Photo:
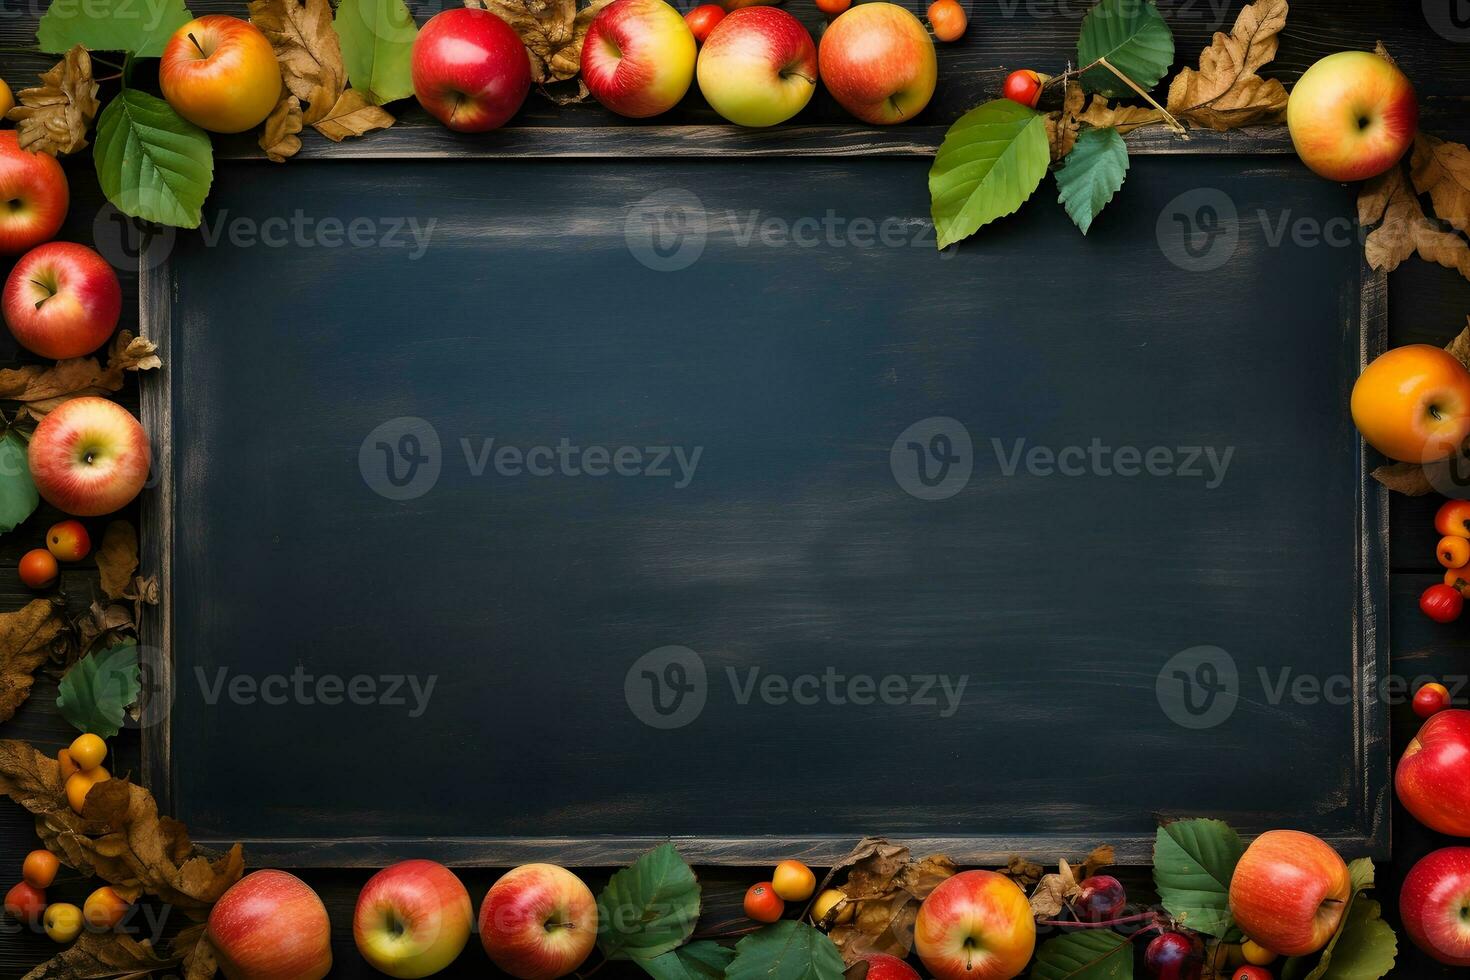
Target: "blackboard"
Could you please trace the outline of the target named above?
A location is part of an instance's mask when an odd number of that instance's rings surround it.
[[[1031,205],[946,254],[935,253],[921,156],[458,158],[221,161],[201,232],[157,238],[143,255],[144,329],[165,347],[166,370],[144,411],[161,459],[142,530],[166,600],[144,626],[159,671],[145,738],[145,777],[198,839],[246,841],[257,863],[370,865],[418,853],[461,864],[622,862],[658,839],[676,838],[691,860],[747,864],[802,853],[818,864],[868,833],[927,843],[974,863],[1116,843],[1126,860],[1148,860],[1155,814],[1220,815],[1248,833],[1284,824],[1317,832],[1353,854],[1386,848],[1387,720],[1374,689],[1387,670],[1379,632],[1386,577],[1384,508],[1345,410],[1351,379],[1382,342],[1383,282],[1361,268],[1352,189],[1321,181],[1282,155],[1236,155],[1222,138],[1200,152],[1135,155],[1125,189],[1084,239],[1043,188]]]

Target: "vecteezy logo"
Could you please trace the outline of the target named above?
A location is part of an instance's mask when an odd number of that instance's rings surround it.
[[[1239,217],[1234,202],[1223,191],[1213,188],[1198,188],[1176,196],[1162,209],[1156,224],[1156,238],[1165,257],[1178,268],[1191,272],[1209,271],[1221,267],[1234,256],[1239,240]]]
[[[1461,43],[1470,41],[1470,0],[1423,0],[1423,11],[1426,21],[1434,31],[1447,40]]]
[[[682,728],[699,717],[706,703],[708,693],[707,672],[702,658],[693,650],[680,646],[666,646],[650,651],[636,660],[625,675],[625,699],[633,715],[650,727],[663,730]]]
[[[702,202],[693,192],[680,188],[669,188],[649,194],[631,206],[625,219],[625,241],[630,252],[639,263],[654,271],[665,272],[684,270],[695,263],[704,251],[708,229],[707,215]]]
[[[389,500],[400,501],[418,498],[433,488],[439,477],[442,465],[442,456],[439,438],[433,426],[424,419],[415,417],[399,417],[380,424],[364,439],[359,451],[359,467],[365,483],[376,493]]]
[[[917,422],[905,429],[894,442],[890,452],[890,468],[899,486],[915,498],[932,501],[943,500],[956,494],[967,485],[972,471],[974,457],[972,441],[965,425],[950,417],[932,417]]]
[[[1163,711],[1175,724],[1188,729],[1209,729],[1224,723],[1234,713],[1239,699],[1240,683],[1236,663],[1228,652],[1216,646],[1196,646],[1177,653],[1164,664],[1156,679],[1156,696]]]
[[[123,272],[136,272],[143,268],[150,270],[163,263],[168,257],[174,243],[176,230],[170,226],[142,222],[125,214],[108,201],[99,210],[94,220],[93,238],[97,251],[116,269]]]

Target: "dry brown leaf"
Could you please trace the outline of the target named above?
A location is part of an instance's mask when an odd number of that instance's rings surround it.
[[[182,823],[159,814],[156,803],[145,789],[119,777],[95,785],[85,799],[82,815],[74,813],[63,797],[59,763],[22,741],[0,740],[0,790],[35,815],[37,832],[46,847],[83,875],[97,875],[130,898],[145,891],[191,915],[203,914],[244,873],[243,851],[238,843],[225,855],[215,855],[193,845]]]
[[[1038,883],[1031,895],[1029,901],[1033,917],[1039,920],[1056,918],[1078,890],[1078,883],[1064,860],[1058,873],[1045,874]]]
[[[121,390],[126,372],[148,370],[162,366],[153,343],[123,330],[118,333],[109,349],[106,367],[101,366],[95,356],[67,359],[50,366],[36,365],[0,370],[0,399],[24,402],[26,412],[38,419],[69,399],[85,395],[107,395]]]
[[[286,91],[265,121],[258,143],[272,162],[283,162],[296,154],[301,147],[300,133],[303,127],[303,114],[299,99]]]
[[[1000,872],[1011,880],[1024,890],[1029,890],[1039,882],[1044,873],[1044,869],[1041,865],[1018,856],[1012,855],[1009,860],[1006,868]]]
[[[1390,64],[1397,65],[1396,59],[1391,56],[1381,39],[1375,42],[1374,53],[1389,62]]]
[[[463,0],[467,7],[489,10],[507,22],[522,39],[528,50],[533,81],[544,89],[549,84],[571,80],[579,75],[581,52],[586,32],[592,20],[612,0],[595,0],[581,10],[577,11],[577,0]],[[547,93],[556,103],[565,104],[586,98],[588,91],[580,82],[576,94],[567,96]]]
[[[99,570],[103,592],[111,599],[121,599],[131,583],[138,566],[138,539],[133,524],[124,520],[114,520],[106,527],[101,544],[94,555]]]
[[[17,123],[17,138],[22,149],[54,155],[74,153],[88,146],[86,134],[101,107],[97,98],[98,84],[94,81],[91,58],[86,48],[79,44],[70,49],[59,63],[40,76],[41,86],[20,90],[16,97],[18,103],[5,117]]]
[[[1464,144],[1448,142],[1421,132],[1416,138],[1412,156],[1411,177],[1417,193],[1429,195],[1436,215],[1461,232],[1470,232],[1470,149]]]
[[[1288,13],[1287,0],[1257,0],[1240,11],[1231,33],[1215,32],[1211,46],[1201,53],[1198,70],[1183,67],[1171,84],[1166,106],[1177,117],[1218,131],[1248,125],[1282,121],[1289,93],[1278,80],[1261,78],[1256,72],[1275,58]]]
[[[139,941],[121,933],[83,931],[71,946],[25,975],[24,980],[97,980],[101,978],[144,977],[180,964],[180,957],[160,957],[147,939]]]
[[[882,952],[903,957],[912,949],[914,925],[921,902],[943,881],[957,873],[957,867],[946,857],[938,855],[912,861],[908,847],[879,838],[863,840],[833,871],[847,870],[847,880],[838,888],[856,908],[852,922],[832,928],[829,936],[850,964],[869,952]]]
[[[1052,162],[1058,162],[1066,157],[1074,146],[1079,128],[1079,117],[1086,103],[1086,95],[1080,83],[1068,81],[1063,83],[1064,87],[1063,108],[1048,114],[1046,121],[1047,132]]]
[[[1102,869],[1113,865],[1116,861],[1116,853],[1113,846],[1105,844],[1097,847],[1084,858],[1082,865],[1082,872],[1081,876],[1083,880],[1092,876]]]
[[[315,129],[328,139],[339,142],[347,138],[360,136],[372,131],[390,128],[396,120],[387,110],[372,104],[358,91],[350,89],[345,91],[327,114],[312,124]]]
[[[175,938],[171,946],[172,955],[179,957],[184,970],[183,980],[207,980],[215,976],[218,968],[214,950],[208,938],[205,923],[200,923],[182,930]]]
[[[1441,228],[1426,216],[1401,166],[1395,166],[1384,174],[1365,183],[1358,197],[1359,222],[1362,227],[1377,226],[1365,239],[1365,257],[1372,268],[1392,270],[1417,251],[1422,258],[1456,270],[1470,280],[1470,246],[1459,235]]]
[[[128,635],[136,636],[136,616],[128,607],[119,603],[104,604],[94,600],[86,612],[78,617],[73,624],[79,650],[88,652],[99,646],[112,645]]]
[[[1139,127],[1163,121],[1163,114],[1157,110],[1144,106],[1110,105],[1102,96],[1094,95],[1085,112],[1081,113],[1078,118],[1083,123],[1096,128],[1114,128],[1123,134]]]
[[[347,75],[342,58],[338,37],[332,24],[333,13],[330,0],[249,0],[249,18],[270,40],[281,68],[284,84],[301,105],[303,123],[309,125],[324,117],[337,103],[347,85]]]
[[[63,655],[69,644],[70,634],[65,620],[56,605],[47,599],[35,599],[19,610],[0,614],[0,722],[8,721],[28,697],[33,684],[35,671],[55,655]]]

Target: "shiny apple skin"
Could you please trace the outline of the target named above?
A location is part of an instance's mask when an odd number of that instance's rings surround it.
[[[593,895],[577,875],[552,864],[528,864],[509,871],[492,886],[481,905],[478,922],[481,940],[487,954],[501,970],[520,980],[554,980],[575,971],[596,944],[599,912]]]
[[[889,954],[873,952],[864,955],[860,958],[869,965],[865,980],[921,980],[920,974],[904,960]]]
[[[116,328],[122,308],[121,286],[114,268],[95,251],[81,244],[66,242],[48,242],[26,253],[11,270],[0,298],[5,321],[18,343],[37,355],[58,359],[77,357],[91,353],[107,342]]]
[[[932,39],[921,21],[907,9],[887,2],[866,2],[852,7],[835,19],[823,34],[819,48],[819,64],[822,81],[840,105],[859,120],[877,125],[897,124],[913,118],[928,104],[937,84],[937,58]]]
[[[50,155],[21,149],[16,130],[0,130],[0,254],[13,255],[19,254],[55,237],[64,222],[69,204],[69,185],[61,165]]]
[[[1470,909],[1470,847],[1447,847],[1435,851],[1418,860],[1405,878],[1400,894],[1399,911],[1405,930],[1416,945],[1431,957],[1450,966],[1470,967],[1470,918],[1464,910]]]
[[[1351,880],[1347,865],[1331,846],[1311,834],[1290,830],[1273,830],[1259,836],[1251,843],[1237,864],[1229,886],[1229,906],[1239,928],[1256,943],[1283,956],[1307,955],[1321,949],[1338,927],[1350,896]]]
[[[1343,51],[1328,56],[1313,64],[1293,86],[1288,102],[1287,123],[1297,154],[1310,169],[1327,179],[1348,182],[1379,176],[1396,163],[1412,143],[1418,127],[1418,105],[1413,85],[1397,66],[1376,54],[1363,51]]]
[[[794,16],[777,7],[750,7],[731,12],[711,32],[698,56],[697,74],[700,90],[715,111],[730,122],[749,127],[772,126],[790,118],[805,108],[815,92],[818,74],[817,50],[809,32]]]
[[[458,8],[441,11],[421,27],[412,50],[412,76],[415,95],[422,107],[451,130],[470,133],[491,131],[502,126],[514,116],[524,102],[531,85],[530,63],[525,45],[511,27],[493,13],[483,9]]]
[[[331,969],[330,923],[325,908],[316,893],[297,877],[279,870],[262,870],[249,874],[232,886],[213,907],[208,918],[207,935],[226,980],[321,980]]]
[[[359,952],[371,966],[389,976],[406,980],[428,977],[448,967],[466,946],[474,922],[470,897],[460,879],[445,866],[429,860],[409,860],[379,871],[364,885],[356,904],[353,922],[354,939]]]
[[[697,48],[692,32],[680,12],[661,0],[616,0],[597,15],[587,31],[581,54],[582,77],[592,95],[607,109],[629,118],[648,118],[670,110],[682,100],[694,79]]]
[[[249,21],[223,14],[209,14],[183,25],[169,40],[159,62],[159,85],[166,101],[187,120],[204,129],[219,133],[238,133],[251,129],[264,121],[281,97],[282,77],[274,51],[263,33]]]
[[[1446,709],[1427,719],[1401,756],[1395,776],[1395,789],[1400,801],[1414,818],[1432,830],[1455,837],[1470,837],[1470,709]]]
[[[938,980],[1008,980],[1024,971],[1034,951],[1036,935],[1035,924],[1026,895],[1010,879],[989,870],[970,870],[946,879],[924,900],[916,919],[914,947],[927,970]]]
[[[48,414],[37,426],[28,448],[28,465],[40,497],[67,514],[84,517],[99,516],[116,512],[134,499],[147,481],[152,452],[142,426],[127,410],[108,399],[86,396],[66,401]],[[90,453],[91,463],[83,458]]]

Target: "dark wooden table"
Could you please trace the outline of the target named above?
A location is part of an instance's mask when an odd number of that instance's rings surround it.
[[[1295,0],[1279,57],[1269,72],[1289,83],[1325,53],[1384,41],[1419,87],[1425,130],[1459,141],[1470,138],[1470,28],[1455,29],[1450,16],[1456,0]],[[1024,66],[1054,73],[1073,52],[1080,16],[1091,5],[1080,0],[987,0],[969,3],[971,28],[959,44],[940,46],[940,84],[935,99],[915,125],[944,126],[973,105],[996,94],[1007,71]],[[1418,614],[1416,596],[1440,577],[1434,560],[1433,499],[1394,498],[1392,505],[1392,574],[1390,630],[1394,675],[1412,689],[1420,678],[1462,678],[1470,672],[1464,623],[1439,627]],[[1445,342],[1463,327],[1470,309],[1470,284],[1451,271],[1412,259],[1389,280],[1390,345]],[[373,976],[352,947],[350,917],[356,894],[368,871],[313,871],[303,875],[323,896],[333,919],[337,961],[333,977]],[[1162,0],[1160,6],[1175,31],[1179,64],[1191,63],[1214,30],[1228,29],[1240,4],[1234,0]],[[1379,896],[1396,925],[1398,885],[1417,857],[1454,841],[1429,833],[1394,805],[1394,861],[1379,872]],[[42,678],[16,718],[0,729],[0,736],[27,739],[49,751],[66,744],[75,734],[54,710],[55,678]],[[701,869],[705,890],[704,931],[740,928],[740,896],[751,881],[768,876],[768,869]],[[29,522],[0,540],[0,609],[17,609],[33,596],[19,581],[15,566],[23,552],[42,544],[43,531],[61,515],[44,505]],[[91,242],[103,202],[88,155],[67,165],[73,200],[63,239]],[[0,805],[0,870],[0,887],[17,880],[22,856],[37,844],[31,821],[18,807]],[[22,933],[8,922],[0,930],[0,977],[19,977],[58,949],[43,936]],[[514,125],[632,125],[591,104],[559,109],[534,94]],[[0,50],[29,46],[45,0],[0,1]],[[61,587],[73,612],[83,611],[98,589],[91,563],[63,572]],[[0,56],[0,74],[18,90],[54,59],[12,53]],[[1399,976],[1449,975],[1401,937]],[[823,91],[790,127],[843,123],[841,112]],[[1417,729],[1417,721],[1400,693],[1391,706],[1395,757]],[[717,121],[695,93],[658,124],[709,124]],[[445,976],[482,976],[493,970],[475,942]],[[115,741],[115,772],[137,768],[137,733],[127,732]],[[50,891],[51,900],[80,902],[94,884],[64,876]],[[1134,903],[1152,901],[1146,869],[1125,872]],[[497,872],[471,869],[463,875],[476,904]],[[127,302],[122,325],[136,329],[135,277],[122,274]],[[0,366],[32,360],[0,331]],[[195,13],[222,11],[243,15],[244,3],[206,0],[190,5]],[[809,0],[792,0],[789,9],[814,28],[822,21]],[[446,3],[410,3],[421,22]],[[403,125],[429,125],[422,113],[405,108]],[[635,967],[612,967],[606,975],[642,976]],[[136,387],[124,391],[123,402],[136,409]],[[594,889],[601,885],[602,872],[585,874]],[[1322,406],[1323,412],[1346,412],[1345,406]],[[99,538],[103,521],[88,524]],[[1165,759],[1159,777],[1169,777]]]

